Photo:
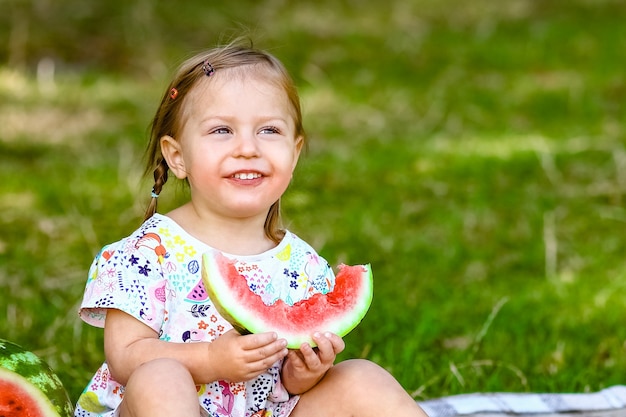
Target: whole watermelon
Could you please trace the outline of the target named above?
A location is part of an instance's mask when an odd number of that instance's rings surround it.
[[[0,339],[0,416],[9,417],[69,417],[73,415],[73,405],[67,393],[60,380],[47,364],[33,353],[11,342]]]

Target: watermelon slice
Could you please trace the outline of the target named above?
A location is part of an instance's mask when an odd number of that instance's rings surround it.
[[[13,343],[0,339],[0,416],[9,417],[68,417],[73,415],[73,406],[66,391],[61,382],[48,365],[34,354]]]
[[[273,331],[288,342],[287,348],[297,349],[305,342],[315,346],[311,336],[315,331],[328,331],[343,337],[358,325],[365,315],[371,303],[373,294],[373,280],[370,265],[340,266],[333,291],[326,294],[317,293],[308,299],[289,305],[280,299],[271,305],[266,305],[258,295],[251,291],[245,278],[236,270],[235,261],[229,259],[219,252],[203,254],[202,275],[205,287],[209,296],[222,316],[227,320],[242,334]]]

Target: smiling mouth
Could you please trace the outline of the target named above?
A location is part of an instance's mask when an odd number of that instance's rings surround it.
[[[232,175],[232,178],[244,180],[250,180],[262,177],[262,174],[258,173],[254,173],[248,172],[250,173],[236,173]]]

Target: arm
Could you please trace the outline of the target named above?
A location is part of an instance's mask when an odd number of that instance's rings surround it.
[[[124,386],[134,370],[142,364],[158,358],[172,358],[183,364],[189,371],[196,383],[206,383],[223,379],[235,382],[252,379],[268,369],[273,364],[287,355],[286,342],[272,333],[241,336],[234,330],[227,332],[212,342],[184,343],[173,343],[159,340],[156,332],[135,318],[119,310],[111,309],[107,313],[104,332],[105,356],[113,378]]]
[[[291,350],[284,361],[282,371],[281,377],[283,385],[290,394],[301,394],[307,391],[317,384],[324,376],[333,364],[337,355],[345,348],[345,344],[339,336],[329,333],[314,333],[313,339],[319,347],[313,349],[309,344],[302,344],[299,350]]]

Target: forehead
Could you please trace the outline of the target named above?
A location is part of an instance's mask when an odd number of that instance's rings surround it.
[[[190,98],[197,103],[212,104],[211,100],[231,100],[237,102],[241,102],[247,99],[245,95],[259,94],[286,106],[287,110],[293,115],[294,110],[283,84],[279,76],[268,68],[259,65],[251,66],[246,66],[229,69],[221,69],[209,77],[202,77],[191,91]]]

